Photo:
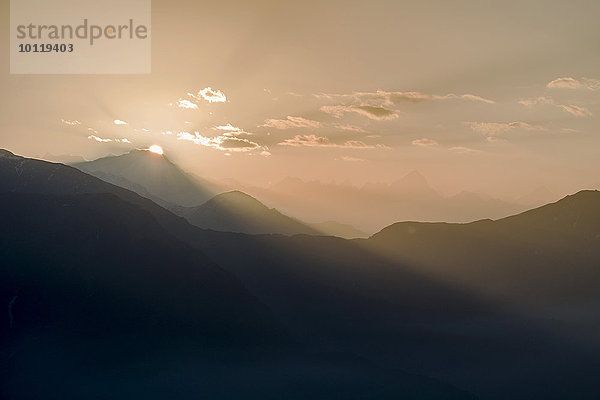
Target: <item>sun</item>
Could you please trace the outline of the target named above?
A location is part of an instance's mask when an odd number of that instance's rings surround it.
[[[163,155],[164,153],[163,148],[157,145],[151,145],[147,150],[156,154]]]

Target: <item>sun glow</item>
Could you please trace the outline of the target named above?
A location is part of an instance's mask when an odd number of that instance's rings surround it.
[[[148,151],[152,152],[156,154],[163,155],[164,151],[163,151],[162,147],[161,147],[157,145],[153,145],[148,148]]]

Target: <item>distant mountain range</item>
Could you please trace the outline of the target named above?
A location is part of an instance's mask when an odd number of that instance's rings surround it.
[[[485,399],[592,399],[598,392],[597,373],[600,361],[599,319],[597,315],[600,254],[600,192],[585,190],[551,204],[506,218],[464,224],[408,222],[393,223],[370,238],[350,240],[312,235],[251,235],[200,229],[146,198],[67,166],[19,157],[0,150],[0,295],[7,314],[0,320],[3,392],[11,397],[110,397],[125,398],[135,392],[151,398],[192,398],[200,395],[218,398],[308,398],[356,398],[458,399],[479,397]],[[233,193],[234,200],[257,205],[243,194]]]
[[[77,168],[110,183],[133,191],[163,206],[177,214],[184,217],[194,225],[203,228],[221,231],[257,234],[269,233],[291,235],[297,234],[332,235],[348,238],[368,237],[368,235],[347,224],[342,224],[331,221],[324,223],[310,224],[287,216],[274,209],[269,208],[254,198],[240,191],[225,192],[225,187],[188,174],[175,165],[165,156],[142,150],[135,150],[124,155],[102,158],[94,161],[72,164]]]
[[[396,398],[471,399],[475,396],[433,379],[375,365],[364,358],[341,352],[332,353],[298,342],[298,335],[284,326],[268,307],[246,289],[239,279],[209,259],[198,243],[205,232],[138,195],[64,165],[28,159],[0,149],[0,299],[6,307],[5,317],[0,320],[0,353],[2,364],[2,394],[9,398],[129,398],[133,395],[151,399],[222,398],[287,398],[294,399],[342,397],[352,399],[386,396]]]
[[[413,171],[391,183],[367,183],[361,187],[345,184],[306,182],[296,178],[287,178],[266,188],[246,186],[234,180],[223,182],[213,182],[185,172],[165,156],[142,150],[134,150],[126,154],[101,158],[93,161],[71,164],[77,168],[106,181],[133,191],[186,218],[191,214],[191,208],[201,208],[216,195],[231,191],[244,193],[272,207],[263,206],[264,214],[260,219],[256,213],[260,208],[245,202],[251,209],[245,210],[244,215],[254,214],[253,221],[247,220],[230,224],[232,216],[241,214],[235,210],[227,210],[227,215],[209,215],[211,211],[224,213],[224,208],[207,205],[198,215],[202,215],[205,219],[194,218],[191,222],[198,226],[217,230],[250,233],[312,234],[319,233],[347,238],[366,237],[395,221],[410,220],[426,221],[467,222],[488,218],[500,218],[555,200],[556,196],[547,189],[540,187],[512,202],[502,201],[485,195],[465,191],[452,196],[444,196],[432,188],[425,177],[417,171]],[[267,212],[274,207],[283,218],[273,218],[273,212]],[[304,221],[330,221],[326,223],[309,223]],[[295,220],[300,224],[291,224],[289,219]],[[222,227],[216,221],[223,221]],[[255,225],[260,220],[266,221]]]
[[[101,158],[93,161],[71,164],[75,167],[108,182],[124,187],[134,191],[143,190],[155,200],[168,204],[184,206],[195,206],[203,203],[222,191],[221,187],[211,182],[190,176],[169,160],[166,156],[157,154],[146,150],[133,150],[126,154]]]
[[[310,182],[295,178],[287,178],[266,188],[240,186],[239,189],[276,207],[284,213],[291,214],[305,220],[314,220],[326,216],[330,219],[347,222],[366,232],[375,232],[395,221],[411,220],[432,221],[469,222],[486,218],[499,218],[526,210],[531,204],[523,204],[499,200],[480,194],[469,192],[464,192],[451,196],[442,195],[431,187],[424,176],[417,171],[413,171],[391,183],[368,183],[360,187],[348,184],[325,183],[316,181]]]

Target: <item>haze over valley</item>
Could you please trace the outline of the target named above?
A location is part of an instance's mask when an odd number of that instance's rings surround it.
[[[46,399],[417,400],[598,400],[600,396],[600,134],[600,62],[597,1],[373,1],[171,0],[113,2],[12,0],[0,2],[0,11],[10,26],[0,44],[0,250],[0,399]],[[110,39],[111,25],[93,42],[47,38],[58,50],[35,52],[43,44],[14,42],[18,18],[40,27],[85,20],[90,27],[124,20],[145,29],[145,38]],[[94,73],[77,69],[87,63]]]

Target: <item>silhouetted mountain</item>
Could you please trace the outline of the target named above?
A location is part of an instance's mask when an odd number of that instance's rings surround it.
[[[178,217],[151,201],[129,190],[113,185],[70,166],[17,156],[8,151],[0,149],[0,192],[30,193],[64,195],[106,193],[111,193],[123,200],[141,207],[145,211],[150,212],[157,222],[168,229],[179,237],[185,237],[187,230],[193,228],[183,218]]]
[[[88,161],[84,157],[76,155],[66,155],[64,154],[60,155],[56,155],[49,153],[45,153],[40,159],[52,162],[58,162],[66,164],[78,163],[82,163]]]
[[[145,364],[136,356],[127,356],[127,365],[147,365],[142,368],[126,367],[133,392],[142,387],[151,397],[170,394],[163,387],[185,388],[181,399],[208,392],[218,397],[277,398],[282,389],[301,398],[362,398],[384,394],[392,398],[459,398],[466,395],[433,381],[396,372],[400,368],[446,381],[490,399],[535,399],[594,398],[598,391],[597,371],[600,366],[597,313],[600,255],[599,192],[582,192],[550,205],[505,219],[464,224],[402,222],[392,225],[365,241],[316,236],[248,235],[197,229],[148,200],[66,166],[26,159],[4,152],[0,154],[0,192],[6,193],[0,208],[3,222],[0,249],[5,260],[16,259],[16,268],[3,268],[9,278],[1,281],[29,288],[24,300],[33,298],[34,320],[46,321],[46,301],[53,317],[65,309],[65,318],[50,319],[56,335],[16,336],[1,351],[13,355],[10,369],[11,382],[33,382],[21,387],[38,388],[40,376],[64,376],[65,361],[81,366],[82,348],[112,355],[123,348],[111,339],[104,347],[98,341],[119,336],[158,319],[161,329],[150,338],[172,358],[158,361],[158,356],[147,356]],[[179,319],[179,296],[201,300],[191,295],[205,268],[201,266],[188,288],[184,283],[189,260],[203,264],[208,258],[237,279],[255,298],[263,328],[278,338],[277,324],[269,322],[272,314],[303,347],[282,346],[269,352],[260,347],[260,355],[246,348],[241,353],[210,356],[191,339],[171,333],[171,321]],[[122,301],[122,314],[112,296],[114,284],[124,294],[148,264],[165,275],[153,274]],[[99,329],[93,341],[78,332],[63,336],[84,312],[75,311],[81,302],[90,313],[91,322],[81,322],[82,332]],[[21,296],[2,289],[15,325]],[[170,249],[184,259],[165,270],[162,252]],[[168,377],[201,376],[207,379],[192,387]],[[114,381],[96,380],[84,387],[112,387],[119,377],[110,375]],[[238,396],[215,391],[219,381],[227,383]],[[143,296],[154,289],[166,308]],[[96,322],[117,324],[104,336]],[[195,331],[199,317],[180,328],[186,332]],[[69,368],[70,382],[87,382]],[[3,320],[4,333],[11,337],[10,317]],[[31,199],[18,193],[54,193]],[[85,298],[87,284],[95,290],[89,299]],[[181,353],[172,349],[174,337],[181,346]],[[145,375],[162,384],[138,381]],[[358,356],[322,356],[331,352]],[[51,274],[66,267],[69,273]],[[244,374],[254,384],[244,385]],[[92,193],[80,197],[63,194]],[[215,308],[223,307],[217,295]],[[130,325],[122,315],[133,316]],[[103,268],[92,261],[102,259]],[[190,314],[206,309],[201,305]]]
[[[439,196],[430,186],[426,178],[418,171],[412,171],[399,179],[391,183],[390,188],[394,191],[400,192],[402,195],[409,196]]]
[[[230,256],[237,254],[236,246],[267,241],[253,250],[268,258],[269,246],[283,244],[284,254],[295,255],[285,245],[286,236],[252,236],[201,231],[138,195],[112,185],[67,166],[27,159],[0,151],[0,301],[7,306],[5,318],[0,319],[0,350],[2,394],[9,398],[129,398],[133,397],[190,399],[207,396],[213,398],[349,398],[465,399],[473,396],[431,379],[377,366],[362,358],[337,353],[323,354],[326,349],[310,341],[299,347],[289,340],[271,311],[252,295],[234,277],[209,260],[201,248],[211,248],[214,241],[219,243],[215,250],[227,248]],[[255,265],[252,259],[235,258],[250,271],[257,270],[254,279],[268,279],[276,286],[277,274],[265,277],[263,268],[273,264]],[[290,332],[291,324],[286,329],[297,339],[305,337],[304,332]],[[311,307],[300,306],[300,316]],[[311,284],[303,296],[310,296]],[[216,260],[217,250],[209,257]],[[246,247],[238,255],[245,257]]]
[[[103,158],[90,162],[73,164],[78,168],[105,181],[132,191],[157,203],[178,215],[185,217],[194,225],[203,228],[223,231],[255,234],[268,233],[292,235],[301,234],[335,235],[349,238],[367,236],[350,225],[331,223],[312,225],[281,214],[278,210],[268,208],[257,200],[239,191],[223,193],[202,203],[206,195],[223,191],[226,186],[214,184],[192,174],[185,173],[163,155],[141,150],[135,150],[127,154],[120,156]],[[198,189],[203,190],[199,195]],[[185,207],[190,204],[194,207]]]
[[[220,191],[218,186],[207,181],[193,177],[183,171],[165,156],[144,150],[134,150],[129,153],[118,156],[107,157],[88,162],[73,164],[73,166],[81,170],[113,184],[124,187],[137,192],[143,196],[147,193],[153,196],[153,200],[162,200],[165,206],[169,203],[184,206],[195,206],[203,203]],[[143,188],[142,193],[138,192],[138,188]]]
[[[600,318],[589,310],[593,304],[600,304],[600,297],[597,288],[600,283],[600,273],[597,268],[600,263],[600,191],[582,191],[554,203],[513,216],[494,221],[485,220],[467,224],[430,224],[411,222],[404,222],[391,225],[369,239],[369,247],[394,259],[409,262],[425,274],[432,274],[478,293],[485,293],[492,298],[512,305],[523,312],[561,324],[580,340],[598,344],[596,338],[590,336],[590,327],[600,328]]]
[[[275,209],[270,209],[254,198],[238,190],[217,195],[200,206],[185,211],[183,215],[194,225],[202,228],[220,231],[257,234],[266,233],[276,233],[289,235],[298,234],[318,234],[318,231],[295,219],[285,216]]]
[[[526,206],[508,202],[473,193],[464,192],[453,196],[445,196],[432,189],[423,174],[414,171],[390,184],[384,183],[367,183],[360,187],[344,184],[327,183],[315,181],[306,182],[296,178],[286,178],[267,188],[251,187],[239,187],[237,188],[272,205],[283,213],[308,221],[328,219],[349,223],[361,230],[371,233],[378,231],[393,221],[407,220],[468,222],[484,218],[499,218],[526,210]]]
[[[325,222],[317,223],[313,223],[307,224],[311,227],[317,231],[325,235],[334,236],[347,239],[364,238],[368,237],[369,235],[357,229],[353,226],[349,224],[342,224],[335,221],[327,221]]]

